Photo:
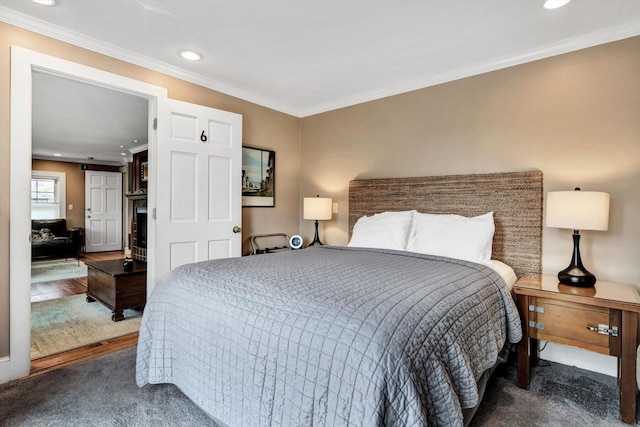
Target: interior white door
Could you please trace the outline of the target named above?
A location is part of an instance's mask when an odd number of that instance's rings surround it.
[[[92,171],[85,171],[85,244],[86,252],[93,252],[122,250],[122,175],[118,172]]]
[[[168,100],[168,108],[159,110],[157,144],[156,171],[155,247],[156,253],[154,270],[157,278],[183,264],[213,259],[241,256],[242,235],[240,230],[242,217],[241,197],[242,137],[242,115],[173,100]]]

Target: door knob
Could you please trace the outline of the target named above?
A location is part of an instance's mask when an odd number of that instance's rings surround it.
[[[235,233],[239,233],[241,232],[241,228],[238,226],[234,226],[233,228],[233,232]]]

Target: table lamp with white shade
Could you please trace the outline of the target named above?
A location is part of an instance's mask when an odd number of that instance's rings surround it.
[[[579,187],[573,191],[556,191],[547,193],[546,218],[546,227],[573,229],[573,253],[570,265],[558,273],[558,280],[563,284],[580,287],[593,287],[597,278],[583,267],[579,249],[580,234],[578,230],[597,230],[606,231],[608,228],[610,195],[604,192],[580,191]]]
[[[318,236],[318,220],[332,220],[332,198],[321,198],[318,196],[315,197],[305,197],[303,200],[303,218],[307,220],[315,220],[315,236],[313,241],[308,246],[319,245],[323,245]]]

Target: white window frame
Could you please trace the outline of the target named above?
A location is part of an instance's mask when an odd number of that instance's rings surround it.
[[[66,173],[62,172],[44,171],[32,170],[31,175],[31,179],[52,179],[56,181],[56,193],[59,197],[58,198],[58,205],[59,210],[58,214],[58,218],[66,219]]]

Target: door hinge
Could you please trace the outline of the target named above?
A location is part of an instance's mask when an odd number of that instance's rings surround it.
[[[618,337],[618,327],[614,326],[610,328],[609,325],[602,324],[598,324],[598,326],[597,327],[588,325],[587,328],[591,331],[596,332],[600,334],[606,335],[610,335],[614,337]]]
[[[529,327],[541,330],[544,330],[544,324],[538,323],[534,321],[529,321]]]
[[[533,305],[529,305],[529,311],[540,313],[544,313],[545,312],[544,307],[541,307]]]
[[[157,118],[154,118],[153,121],[153,130],[157,130]]]
[[[155,220],[156,218],[156,208],[153,208],[152,211],[152,219]]]

